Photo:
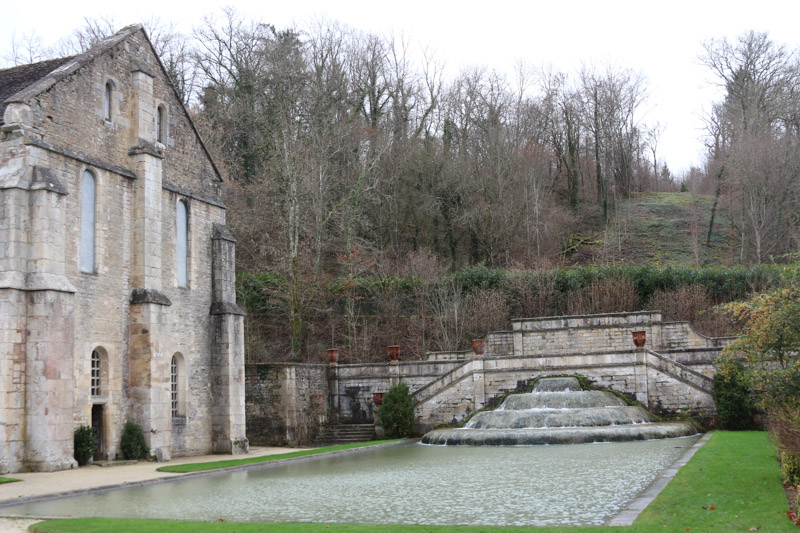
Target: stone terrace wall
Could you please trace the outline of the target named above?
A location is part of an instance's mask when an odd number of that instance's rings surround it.
[[[535,356],[489,357],[471,360],[415,394],[416,406],[415,410],[416,426],[421,433],[440,425],[460,423],[476,410],[496,404],[505,394],[526,389],[532,378],[556,375],[579,374],[594,382],[595,386],[615,390],[629,395],[655,412],[662,413],[682,411],[702,417],[715,415],[715,409],[711,395],[710,379],[704,374],[654,352],[629,350],[565,355],[559,354]]]
[[[330,388],[332,396],[331,403],[338,416],[339,423],[372,423],[374,419],[374,410],[373,393],[385,393],[392,386],[401,382],[405,383],[413,393],[465,362],[461,361],[425,361],[390,363],[344,365],[332,366]]]
[[[686,322],[661,323],[661,313],[656,311],[514,320],[512,331],[494,332],[487,336],[485,353],[481,358],[470,351],[430,353],[427,361],[333,366],[295,365],[299,373],[289,376],[289,365],[257,365],[273,376],[272,397],[250,390],[260,381],[253,376],[255,366],[248,369],[248,435],[253,443],[260,443],[258,432],[274,432],[289,435],[294,411],[287,409],[284,394],[295,395],[295,406],[308,403],[309,394],[327,395],[332,420],[347,423],[369,423],[374,421],[375,407],[372,394],[386,392],[393,385],[402,381],[408,385],[416,402],[415,413],[417,430],[423,432],[440,425],[459,423],[476,410],[496,403],[507,393],[525,390],[533,378],[554,375],[579,374],[594,382],[596,386],[615,390],[629,395],[659,414],[681,411],[703,418],[716,415],[711,393],[714,362],[721,350],[731,339],[703,337]],[[301,368],[314,366],[319,376],[327,375],[326,384],[307,379],[307,384],[291,386],[287,382],[302,377]],[[646,349],[636,350],[632,340],[632,331],[646,331]],[[270,423],[260,422],[268,412]],[[318,390],[307,390],[313,381]]]
[[[328,381],[328,367],[324,365],[292,364],[273,363],[246,365],[246,416],[247,438],[252,445],[263,446],[299,446],[311,444],[316,437],[320,427],[328,421],[330,416]]]

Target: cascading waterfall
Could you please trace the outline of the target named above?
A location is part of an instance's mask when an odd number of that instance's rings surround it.
[[[433,430],[423,437],[422,442],[426,444],[451,445],[522,445],[628,441],[680,437],[697,433],[695,426],[689,422],[654,422],[650,413],[642,407],[629,406],[611,392],[599,391],[584,391],[575,377],[562,378],[543,378],[537,381],[532,393],[509,395],[497,410],[476,413],[463,428]]]

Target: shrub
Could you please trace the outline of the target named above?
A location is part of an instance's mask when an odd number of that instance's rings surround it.
[[[800,456],[785,451],[781,453],[781,467],[783,483],[787,485],[796,487],[800,486]]]
[[[468,293],[473,291],[499,288],[507,274],[505,270],[501,269],[492,269],[487,267],[482,263],[465,268],[454,274],[453,279],[464,291]]]
[[[75,430],[74,435],[74,457],[80,466],[86,465],[93,456],[95,451],[95,439],[93,429],[89,426],[82,425]]]
[[[567,294],[567,314],[576,315],[635,311],[639,308],[639,298],[634,284],[628,279],[624,277],[609,277],[592,281],[585,289],[572,291]]]
[[[121,446],[122,454],[124,459],[141,459],[146,458],[149,454],[149,449],[146,444],[141,427],[139,425],[129,421],[125,424],[121,438]]]
[[[407,437],[413,435],[414,424],[413,401],[409,392],[408,385],[401,383],[390,388],[384,397],[380,412],[380,418],[387,438],[392,438]]]
[[[722,429],[739,430],[747,429],[752,425],[753,405],[752,398],[747,381],[745,367],[741,362],[731,359],[724,359],[718,366],[717,371],[714,377],[713,396]]]

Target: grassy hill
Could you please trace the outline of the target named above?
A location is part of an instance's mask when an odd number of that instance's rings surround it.
[[[673,265],[679,266],[735,263],[737,258],[737,244],[728,221],[718,210],[709,246],[705,246],[713,201],[713,197],[683,193],[642,193],[622,202],[616,214],[606,230],[593,233],[593,242],[588,250],[584,245],[582,252],[574,258],[579,263],[592,256],[595,262],[610,264],[624,263]]]

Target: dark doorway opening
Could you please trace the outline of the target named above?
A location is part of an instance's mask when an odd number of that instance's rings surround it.
[[[95,451],[93,459],[96,461],[103,460],[105,456],[103,433],[103,405],[98,405],[96,404],[92,406],[91,423],[94,435],[95,445]]]

